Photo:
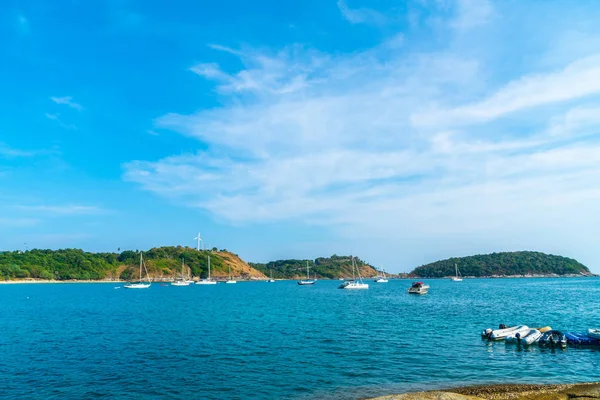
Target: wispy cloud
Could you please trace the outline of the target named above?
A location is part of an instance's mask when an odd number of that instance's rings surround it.
[[[351,8],[347,5],[345,0],[338,0],[337,5],[343,17],[348,21],[353,24],[366,24],[381,25],[385,24],[387,19],[384,14],[373,9],[367,8],[357,8],[355,9]]]
[[[37,153],[34,151],[29,151],[12,148],[5,144],[0,142],[0,157],[8,158],[31,157],[36,155]]]
[[[490,96],[478,102],[445,110],[433,112],[429,111],[415,116],[414,122],[434,125],[452,123],[462,123],[481,122],[497,118],[509,113],[529,108],[575,99],[600,93],[600,54],[580,60],[574,61],[561,70],[548,73],[526,75],[515,80],[502,87]]]
[[[79,104],[73,101],[72,97],[70,96],[66,96],[64,97],[51,97],[50,99],[57,104],[61,105],[65,105],[78,111],[82,111],[83,107]]]
[[[453,26],[462,30],[468,29],[485,24],[491,21],[494,14],[494,10],[490,0],[456,0],[457,17],[453,23]]]
[[[56,155],[60,154],[59,148],[27,150],[19,149],[10,146],[5,143],[0,142],[0,158],[28,158],[38,156],[52,155]]]
[[[37,225],[41,222],[39,219],[31,218],[8,218],[0,217],[0,225],[10,227],[29,227]]]
[[[45,113],[46,118],[47,118],[54,121],[59,124],[62,128],[70,130],[77,130],[76,126],[72,124],[67,124],[62,121],[59,113]]]
[[[26,34],[30,33],[30,26],[28,18],[24,15],[20,13],[16,16],[17,29],[21,32],[21,33]]]
[[[103,209],[95,206],[68,204],[66,205],[23,205],[15,206],[15,208],[24,211],[32,212],[45,215],[90,215],[101,214],[107,211]]]
[[[328,54],[294,44],[274,52],[249,48],[230,52],[240,58],[243,68],[231,71],[211,62],[198,65],[191,70],[214,83],[223,106],[188,114],[171,113],[158,118],[155,125],[198,139],[202,151],[154,160],[137,160],[124,164],[124,178],[147,190],[190,207],[199,207],[234,223],[292,220],[334,227],[345,235],[366,235],[392,241],[443,236],[476,242],[484,233],[507,245],[528,237],[541,238],[540,229],[562,231],[567,221],[583,229],[600,223],[600,213],[590,213],[600,202],[600,135],[594,128],[600,100],[600,60],[591,48],[586,54],[562,59],[560,67],[546,68],[536,65],[500,66],[490,54],[475,55],[465,41],[470,37],[455,27],[472,27],[485,20],[491,32],[510,28],[499,13],[489,20],[489,11],[448,21],[437,40],[447,45],[426,51],[392,47],[389,39],[368,50],[345,54]],[[515,47],[510,41],[506,60],[520,60],[532,47]],[[453,46],[458,36],[463,40],[459,48]]]

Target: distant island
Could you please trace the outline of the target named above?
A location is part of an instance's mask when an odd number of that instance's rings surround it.
[[[92,253],[77,249],[49,250],[36,250],[26,251],[0,252],[0,279],[9,280],[19,279],[66,280],[137,280],[141,252],[129,250],[118,253]],[[175,247],[170,246],[151,249],[143,252],[144,260],[150,276],[154,280],[169,280],[181,275],[181,264],[184,259],[184,275],[191,277],[206,277],[208,270],[208,255],[211,261],[211,277],[228,277],[230,266],[232,275],[244,279],[266,279],[263,274],[250,266],[235,254],[224,249],[198,250],[192,248],[179,246]]]
[[[426,278],[441,278],[455,275],[455,264],[459,269],[462,276],[473,277],[533,276],[589,276],[593,275],[586,266],[571,258],[530,251],[518,251],[516,252],[504,252],[455,258],[438,261],[415,268],[409,275]]]
[[[324,279],[352,278],[351,257],[336,255],[309,260],[291,259],[274,261],[266,263],[247,263],[236,254],[224,249],[199,250],[190,247],[166,246],[151,249],[142,253],[152,281],[169,281],[181,275],[181,263],[184,259],[184,275],[189,278],[207,278],[209,255],[211,262],[211,276],[218,280],[226,280],[230,269],[232,276],[241,280],[264,280],[271,276],[276,279],[300,279],[306,277],[306,265],[309,265],[311,278]],[[0,252],[0,280],[7,281],[35,280],[42,281],[128,281],[138,279],[140,251],[127,250],[116,253],[94,253],[76,249],[46,250],[35,249],[27,251],[10,251]],[[464,277],[545,276],[593,276],[586,266],[573,259],[537,252],[521,251],[489,254],[447,259],[418,267],[408,274],[387,274],[391,277],[402,277],[437,278],[454,276],[456,264]],[[379,275],[377,269],[363,260],[354,257],[362,276],[367,278]]]
[[[245,280],[260,280],[265,279],[272,274],[275,279],[297,279],[306,276],[306,262],[311,266],[311,277],[316,275],[318,279],[334,279],[346,277],[352,277],[351,260],[349,256],[333,256],[329,258],[318,258],[314,260],[283,260],[262,264],[245,262],[236,254],[224,249],[198,250],[193,248],[168,246],[155,248],[143,252],[145,264],[153,281],[169,281],[181,275],[181,264],[184,259],[184,276],[207,278],[209,255],[211,262],[211,277],[218,279],[226,279],[229,275],[229,269],[235,278]],[[139,251],[126,250],[119,253],[92,253],[77,249],[45,250],[34,249],[27,251],[12,251],[0,252],[0,280],[12,280],[99,281],[136,280],[138,276],[140,255]],[[356,258],[357,265],[361,268],[361,273],[368,277],[377,275],[377,271],[371,266]]]
[[[321,257],[314,260],[300,260],[296,259],[280,260],[267,263],[249,263],[250,266],[268,276],[272,273],[274,279],[300,279],[306,277],[306,267],[308,262],[310,270],[311,277],[330,279],[352,278],[352,265],[351,256],[339,256],[334,254],[333,256],[327,258]],[[361,276],[366,277],[371,277],[376,276],[379,272],[373,267],[355,256],[355,261],[360,270]]]

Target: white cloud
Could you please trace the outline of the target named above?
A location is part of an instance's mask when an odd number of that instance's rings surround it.
[[[0,157],[8,158],[31,157],[36,155],[36,151],[28,151],[12,148],[5,144],[0,142]]]
[[[147,161],[139,160],[124,164],[124,178],[149,191],[187,206],[200,208],[233,223],[252,223],[287,220],[302,224],[321,224],[353,239],[366,235],[389,244],[430,240],[451,251],[451,244],[474,247],[484,239],[500,248],[538,248],[564,240],[568,224],[568,240],[587,240],[591,229],[600,219],[600,134],[593,129],[597,121],[594,95],[600,91],[600,61],[591,52],[579,59],[565,59],[558,70],[521,69],[517,76],[510,67],[503,69],[467,51],[440,49],[428,51],[408,49],[412,38],[403,36],[399,47],[392,38],[369,50],[334,55],[295,45],[276,51],[218,49],[239,57],[244,67],[233,72],[211,62],[192,67],[192,71],[215,84],[222,106],[189,114],[172,113],[156,118],[156,126],[198,139],[204,151]],[[466,28],[496,21],[496,13],[483,9],[447,23],[449,28]],[[500,118],[519,112],[518,121]]]
[[[456,0],[457,12],[457,16],[453,24],[454,27],[462,30],[466,30],[490,22],[491,18],[493,17],[494,11],[492,4],[489,0]]]
[[[105,213],[107,210],[94,206],[81,205],[71,204],[65,205],[21,205],[14,207],[22,211],[32,212],[37,214],[52,215],[60,215],[64,216],[69,215],[89,215]]]
[[[506,114],[526,109],[575,99],[600,93],[600,55],[596,55],[569,63],[563,70],[547,73],[526,75],[515,80],[502,87],[490,96],[481,101],[471,104],[443,110],[434,110],[416,114],[413,118],[413,122],[420,125],[461,124],[476,122],[483,122],[497,118]]]
[[[67,124],[62,121],[59,113],[45,113],[46,118],[47,118],[54,121],[59,124],[62,128],[70,130],[77,130],[76,126],[72,124]]]
[[[6,218],[0,217],[0,225],[7,227],[30,227],[39,224],[40,220],[33,218]]]
[[[78,111],[82,111],[83,107],[79,104],[73,101],[71,96],[66,96],[62,97],[51,97],[50,99],[57,104],[61,105],[65,105]]]
[[[366,24],[381,25],[385,24],[387,19],[384,14],[372,9],[366,8],[362,8],[352,9],[347,5],[345,0],[338,0],[337,5],[343,17],[348,21],[353,24],[359,24],[363,23]]]

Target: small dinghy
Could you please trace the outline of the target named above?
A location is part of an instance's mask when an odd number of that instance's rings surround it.
[[[600,340],[600,329],[596,329],[590,328],[592,329],[588,329],[587,334],[588,337]]]
[[[545,326],[545,327],[536,328],[539,332],[544,333],[553,329],[549,326]]]
[[[543,334],[537,329],[530,329],[530,330],[522,334],[518,333],[515,335],[520,336],[519,340],[520,339],[519,343],[522,345],[530,345],[537,342]]]
[[[531,343],[539,339],[542,334],[536,329],[531,328],[527,328],[527,330],[519,330],[510,334],[506,338],[506,343],[511,343],[530,344],[523,341],[524,338],[529,337],[528,341],[531,340]]]
[[[539,340],[538,344],[543,347],[545,346],[552,347],[561,347],[563,348],[567,346],[567,339],[564,333],[560,331],[556,330],[552,330],[545,332]]]
[[[511,327],[506,327],[504,324],[500,325],[500,329],[494,330],[488,328],[482,332],[481,336],[490,340],[504,340],[509,336],[513,336],[519,333],[522,335],[531,329],[528,326],[524,325],[515,326]]]
[[[566,332],[565,335],[568,344],[579,345],[598,345],[600,342],[598,339],[590,337],[586,333],[570,332]]]

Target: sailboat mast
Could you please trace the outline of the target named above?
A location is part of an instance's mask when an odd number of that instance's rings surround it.
[[[139,279],[141,283],[142,273],[142,262],[143,264],[142,257],[142,253],[140,253],[140,262],[139,275]]]
[[[306,262],[307,270],[307,280],[311,279],[310,278],[309,273],[309,268],[308,261]]]
[[[210,281],[210,270],[211,272],[210,265],[210,255],[206,256],[208,257],[208,278]]]

